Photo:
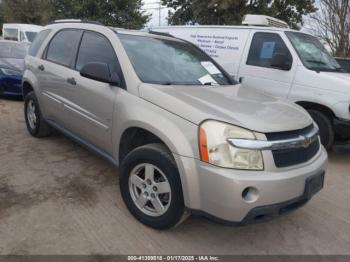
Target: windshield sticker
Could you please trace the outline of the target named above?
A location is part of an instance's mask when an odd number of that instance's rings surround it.
[[[260,58],[263,59],[272,59],[275,47],[275,42],[264,42],[263,45],[260,55]]]
[[[218,83],[213,79],[211,75],[208,74],[198,79],[198,81],[202,82],[201,83],[201,84],[206,85],[218,85]]]
[[[218,69],[212,62],[208,61],[203,61],[205,62],[201,62],[201,64],[208,72],[208,73],[212,75],[221,74],[221,73]]]

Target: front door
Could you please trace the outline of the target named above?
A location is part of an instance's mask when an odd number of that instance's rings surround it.
[[[287,98],[292,84],[296,69],[296,62],[293,60],[292,55],[287,46],[283,38],[282,37],[284,36],[277,33],[265,32],[254,32],[253,30],[251,37],[251,43],[250,47],[246,49],[242,61],[237,79],[239,79],[243,85],[271,95],[277,97]],[[288,59],[292,66],[289,70],[283,70],[272,67],[272,59],[277,55],[282,55]]]
[[[66,103],[64,108],[66,113],[70,115],[69,120],[67,124],[70,130],[77,134],[83,139],[108,154],[112,154],[112,128],[115,97],[120,89],[119,87],[109,85],[109,84],[82,77],[79,71],[87,64],[93,62],[106,63],[109,67],[111,73],[115,72],[120,73],[119,64],[114,50],[108,39],[103,35],[99,33],[86,30],[83,34],[80,46],[78,52],[74,68],[68,76],[67,89],[67,93],[69,90],[69,98]]]

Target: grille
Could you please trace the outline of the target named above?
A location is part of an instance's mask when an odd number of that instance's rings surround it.
[[[301,164],[306,162],[312,159],[316,155],[320,148],[320,144],[318,139],[317,139],[306,148],[295,148],[279,150],[273,150],[272,152],[274,159],[276,167],[281,168]],[[270,133],[266,134],[267,139],[270,141],[282,140],[294,138],[310,133],[314,126],[312,125],[301,130],[282,132],[274,133]]]

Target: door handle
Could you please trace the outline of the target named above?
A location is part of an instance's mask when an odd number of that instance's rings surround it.
[[[243,83],[244,77],[239,77],[239,81],[238,79],[239,83]]]
[[[45,69],[44,65],[39,65],[38,68],[40,71],[44,71]]]
[[[77,83],[74,77],[70,78],[68,78],[67,81],[68,83],[74,86],[78,85],[77,84]]]

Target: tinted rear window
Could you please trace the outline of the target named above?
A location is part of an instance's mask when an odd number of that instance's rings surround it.
[[[31,45],[28,53],[32,56],[36,56],[42,44],[48,35],[50,34],[51,30],[43,30],[35,37],[34,41]]]

